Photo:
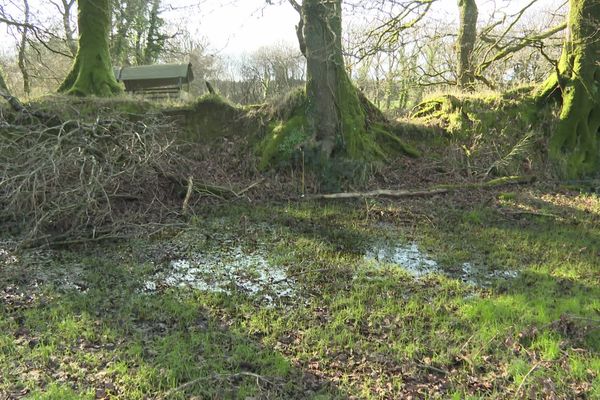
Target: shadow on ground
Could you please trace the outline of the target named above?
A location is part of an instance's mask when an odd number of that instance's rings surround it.
[[[327,399],[348,398],[330,382],[302,370],[276,351],[262,344],[259,336],[253,336],[232,327],[226,319],[214,312],[220,302],[236,301],[219,295],[202,294],[199,298],[192,292],[167,289],[155,294],[145,294],[140,289],[140,272],[126,265],[117,265],[102,258],[87,259],[74,267],[80,283],[70,287],[61,286],[60,282],[42,282],[36,272],[29,275],[23,266],[2,269],[0,297],[0,358],[6,361],[0,369],[0,391],[7,400],[31,396],[42,399],[109,398],[115,396],[131,399],[151,398],[156,399],[212,398],[217,399],[259,398],[264,399]],[[66,261],[62,268],[73,268]],[[212,310],[203,306],[212,302]],[[57,258],[53,263],[61,264]]]

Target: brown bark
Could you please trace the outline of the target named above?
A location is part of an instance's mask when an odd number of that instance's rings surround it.
[[[314,138],[324,157],[329,158],[335,152],[342,152],[353,158],[362,158],[369,155],[361,154],[365,150],[366,120],[357,91],[347,74],[344,63],[341,38],[342,28],[342,18],[341,0],[304,0],[302,5],[303,33],[307,63],[307,76],[306,93],[308,101],[307,117],[309,130],[313,133]]]
[[[459,87],[463,89],[467,89],[473,86],[475,78],[473,63],[473,52],[477,36],[477,31],[478,9],[475,0],[459,0],[458,2],[460,13],[460,22],[456,47],[457,49],[458,62],[457,81]]]
[[[22,76],[23,88],[25,94],[29,95],[31,91],[30,77],[28,69],[27,70],[26,54],[28,39],[30,16],[30,9],[28,0],[23,0],[24,25],[20,28],[21,30],[21,38],[18,47],[18,65]]]

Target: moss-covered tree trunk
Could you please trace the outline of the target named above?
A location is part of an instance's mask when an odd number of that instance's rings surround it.
[[[478,9],[475,0],[458,0],[459,12],[459,27],[456,47],[458,60],[457,79],[458,86],[462,89],[471,89],[475,79],[474,75],[473,60],[473,52],[477,36],[477,31]]]
[[[364,141],[367,131],[365,114],[356,89],[351,82],[345,68],[342,50],[342,15],[341,0],[304,0],[302,5],[303,35],[307,65],[307,76],[306,91],[308,102],[307,117],[309,130],[314,134],[314,138],[324,157],[329,158],[335,153],[341,153],[355,159],[368,158],[368,154],[362,154]]]
[[[570,0],[570,8],[567,33],[561,57],[557,66],[557,70],[540,88],[537,95],[540,102],[558,96],[562,101],[562,109],[558,125],[550,140],[549,147],[549,158],[562,164],[567,176],[572,177],[598,172],[600,165],[600,63],[600,0]]]
[[[83,96],[95,95],[100,96],[109,96],[120,93],[122,89],[115,79],[109,53],[109,35],[111,20],[111,0],[78,0],[79,47],[71,70],[59,88],[59,92]]]

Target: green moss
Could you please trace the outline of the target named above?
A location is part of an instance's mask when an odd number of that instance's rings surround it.
[[[555,72],[537,89],[536,96],[537,104],[543,104],[549,99],[562,96],[562,109],[557,127],[551,136],[549,144],[549,156],[559,167],[561,174],[571,178],[599,173],[600,164],[600,68],[597,64],[597,55],[600,50],[599,42],[591,39],[597,34],[597,21],[600,16],[600,4],[594,1],[580,0],[571,0],[568,27],[570,34],[565,41],[562,54]]]
[[[220,95],[208,93],[202,96],[201,96],[193,103],[192,108],[198,109],[202,109],[206,107],[221,107],[226,108],[237,109],[237,107],[229,101]]]
[[[346,75],[340,80],[339,97],[340,102],[339,106],[343,140],[344,144],[344,151],[349,159],[371,161],[383,158],[383,152],[376,142],[376,135],[366,127],[366,114],[359,98],[357,90]]]
[[[504,193],[500,193],[498,196],[498,199],[506,202],[513,201],[515,200],[517,196],[516,193],[512,192],[508,192]]]
[[[499,126],[515,126],[515,121],[520,126],[526,126],[535,122],[537,118],[537,109],[528,89],[521,88],[503,94],[499,93],[464,95],[457,96],[453,95],[444,95],[428,98],[414,108],[412,118],[442,126],[449,136],[459,138],[463,138],[491,132],[497,130]]]
[[[389,156],[400,153],[415,157],[421,156],[418,151],[405,143],[400,137],[409,131],[419,129],[407,124],[398,127],[389,123],[378,109],[356,91],[350,82],[348,87],[356,97],[358,108],[354,107],[355,101],[348,101],[344,106],[351,111],[342,115],[343,133],[336,144],[336,151],[331,159],[323,158],[317,143],[310,129],[306,114],[308,104],[304,90],[294,91],[266,108],[271,122],[267,125],[265,137],[256,144],[256,150],[260,158],[259,168],[263,170],[270,168],[282,168],[303,163],[306,168],[318,171],[322,182],[326,187],[339,188],[341,181],[353,180],[365,175],[369,163],[387,160]]]
[[[284,121],[290,119],[292,116],[300,113],[305,114],[307,105],[306,93],[304,88],[298,88],[300,89],[293,90],[274,100],[267,108],[267,113],[270,117],[270,119],[276,119]]]
[[[530,87],[522,87],[506,93],[485,93],[454,95],[438,95],[424,101],[413,110],[411,121],[419,122],[426,125],[439,127],[441,131],[439,147],[444,157],[450,157],[448,146],[464,149],[458,160],[453,154],[453,162],[459,162],[468,174],[480,171],[494,175],[507,175],[530,174],[533,167],[547,170],[547,158],[543,141],[544,134],[552,129],[557,120],[553,108],[539,109]]]
[[[58,94],[40,97],[30,100],[27,105],[37,110],[60,116],[65,119],[82,117],[84,120],[90,118],[95,120],[101,111],[113,112],[116,114],[121,114],[142,115],[160,111],[159,107],[154,103],[130,97],[113,97],[109,98],[91,97],[82,98],[80,97],[67,96]]]
[[[380,124],[375,124],[370,128],[376,135],[378,144],[380,145],[380,149],[385,148],[392,151],[389,153],[400,153],[405,154],[411,157],[417,158],[421,156],[420,152],[418,150],[404,142],[398,135],[398,129],[392,129],[388,126]]]
[[[283,167],[288,166],[294,163],[302,153],[302,147],[310,138],[310,134],[306,131],[307,124],[306,117],[302,115],[296,115],[284,122],[280,121],[272,122],[268,127],[266,137],[259,143],[258,148],[260,155],[259,169],[264,170],[270,167]]]

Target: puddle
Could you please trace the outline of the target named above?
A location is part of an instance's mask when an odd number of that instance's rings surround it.
[[[459,279],[469,284],[477,286],[490,286],[494,280],[501,279],[511,279],[518,276],[518,271],[491,270],[487,267],[473,264],[468,262],[456,267],[449,267],[441,265],[425,253],[421,251],[416,243],[394,246],[377,246],[366,252],[365,259],[369,261],[373,261],[379,264],[385,263],[395,265],[403,269],[413,276],[419,278],[432,273],[438,273],[455,279]]]
[[[379,247],[368,251],[365,257],[366,259],[391,264],[395,264],[400,266],[412,275],[416,277],[421,277],[430,273],[439,272],[440,269],[436,261],[429,258],[419,250],[418,245],[414,243],[406,246],[390,247]]]
[[[230,294],[234,292],[239,292],[256,297],[269,303],[273,303],[276,299],[291,298],[294,294],[294,281],[288,277],[285,269],[279,266],[270,264],[266,258],[266,252],[261,250],[247,251],[237,247],[216,253],[197,253],[190,258],[171,261],[166,269],[155,275],[153,279],[145,282],[143,286],[146,292],[154,292],[160,287],[184,287],[215,293],[223,293]]]

